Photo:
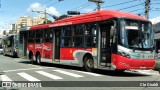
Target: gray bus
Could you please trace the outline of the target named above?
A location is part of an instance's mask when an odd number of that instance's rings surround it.
[[[17,57],[18,51],[18,35],[17,34],[14,34],[7,36],[3,38],[3,55],[8,55],[13,57]]]

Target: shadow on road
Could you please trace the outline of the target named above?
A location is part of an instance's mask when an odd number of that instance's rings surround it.
[[[8,55],[3,55],[10,58],[16,58],[14,59],[19,58],[18,56],[14,56]]]
[[[124,77],[138,77],[142,76],[142,77],[146,76],[150,76],[152,75],[148,75],[135,72],[125,72],[127,71],[121,72],[114,71],[104,70],[99,70],[97,69],[93,72],[95,73],[109,76]],[[47,67],[53,67],[65,69],[73,70],[82,71],[82,68],[80,67],[73,66],[61,65],[57,64],[47,63],[42,62],[40,66],[39,64],[38,66]],[[33,64],[29,61],[19,61],[19,63],[28,64]]]

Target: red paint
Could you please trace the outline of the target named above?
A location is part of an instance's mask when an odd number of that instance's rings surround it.
[[[52,58],[53,54],[52,56],[53,52],[53,44],[51,43],[43,43],[43,51],[42,49],[43,54],[43,58],[52,59]]]
[[[63,60],[74,60],[74,59],[73,55],[74,51],[78,50],[82,50],[90,52],[92,52],[92,48],[85,48],[87,49],[83,48],[61,48],[60,51],[60,59]]]
[[[27,44],[27,47],[28,51],[31,51],[35,57],[36,55],[37,54],[35,53],[40,52],[41,56],[41,58],[52,59],[52,58],[53,54],[52,56],[53,52],[52,54],[53,48],[53,44],[51,43],[43,43],[39,44],[41,43],[37,44],[39,43],[35,44],[31,43],[33,44]],[[50,49],[49,50],[49,48],[50,48]]]
[[[101,11],[95,12],[82,15],[79,15],[72,17],[67,18],[60,20],[57,21],[52,23],[52,24],[49,25],[49,27],[63,26],[68,25],[75,24],[79,24],[83,23],[92,22],[106,20],[112,18],[127,18],[136,19],[148,21],[147,19],[134,14],[129,13],[125,12],[118,11],[112,10],[103,10]]]
[[[116,67],[117,71],[119,69],[143,69],[140,67],[145,67],[145,69],[152,69],[156,66],[154,66],[156,60],[155,59],[151,60],[145,60],[131,59],[118,55],[114,54],[112,54],[112,60],[113,58],[112,62]]]
[[[29,44],[27,44],[27,49],[30,53],[31,51],[35,57],[35,44],[31,43]]]

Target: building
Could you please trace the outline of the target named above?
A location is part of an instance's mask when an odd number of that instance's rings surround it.
[[[44,14],[40,14],[36,17],[32,18],[30,16],[26,16],[20,17],[16,23],[16,26],[14,26],[18,29],[16,29],[18,33],[20,29],[21,31],[21,28],[27,28],[25,29],[32,27],[30,26],[36,25],[43,24],[45,20],[44,18]]]
[[[19,33],[19,32],[23,27],[23,29],[27,29],[34,25],[44,24],[45,20],[45,15],[44,14],[40,14],[36,17],[31,18],[30,16],[25,16],[21,17],[17,20],[15,24],[11,24],[9,28],[1,30],[0,31],[0,37],[1,37],[11,34],[15,34]]]
[[[23,28],[27,28],[32,26],[32,18],[28,16],[22,16],[24,17],[20,17],[16,23],[17,31],[18,33],[20,29]]]

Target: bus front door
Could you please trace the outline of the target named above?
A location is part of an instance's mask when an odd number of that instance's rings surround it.
[[[103,25],[100,25],[100,33],[99,31],[100,35],[100,59],[99,57],[100,61],[99,59],[99,65],[102,66],[109,67],[111,64],[111,50],[110,35],[110,25],[105,24],[101,24]]]

